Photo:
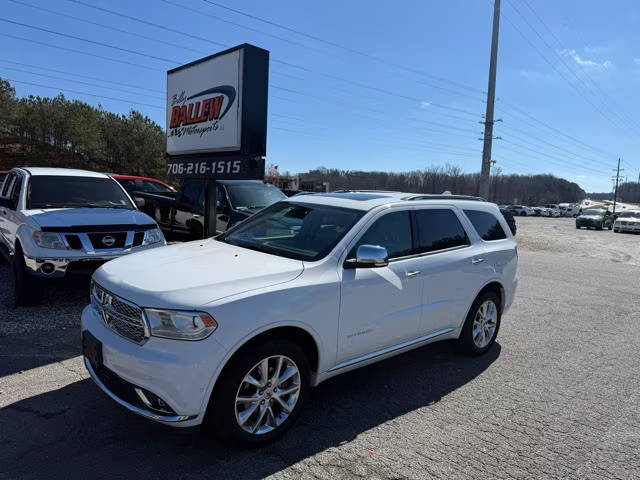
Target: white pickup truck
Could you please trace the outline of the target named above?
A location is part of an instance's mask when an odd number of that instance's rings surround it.
[[[35,304],[42,296],[44,280],[79,274],[90,274],[99,266],[110,259],[134,252],[165,245],[165,239],[156,222],[144,213],[140,212],[120,184],[107,175],[87,171],[57,168],[14,168],[9,173],[0,191],[0,260],[4,257],[12,266],[16,304]]]

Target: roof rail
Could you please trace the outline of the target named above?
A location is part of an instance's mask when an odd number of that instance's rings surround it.
[[[458,200],[481,201],[486,201],[484,198],[480,197],[464,195],[455,195],[433,194],[414,194],[401,198],[404,200],[410,201],[419,200]]]

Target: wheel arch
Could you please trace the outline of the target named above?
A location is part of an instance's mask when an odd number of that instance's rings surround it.
[[[211,404],[215,390],[219,380],[223,375],[225,371],[232,361],[248,349],[257,344],[264,341],[275,338],[280,339],[289,339],[299,344],[306,355],[311,369],[312,383],[310,384],[315,385],[315,378],[319,371],[322,359],[321,354],[321,342],[319,336],[314,331],[302,324],[288,322],[279,324],[271,325],[257,331],[255,331],[245,337],[230,348],[220,366],[214,373],[212,377],[204,399],[201,411],[206,415]]]

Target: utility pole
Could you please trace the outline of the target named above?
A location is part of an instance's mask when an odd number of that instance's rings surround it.
[[[493,24],[490,63],[485,122],[482,162],[480,177],[479,196],[488,200],[489,198],[491,160],[493,133],[494,117],[495,93],[499,29],[500,7],[500,0],[494,0]]]
[[[620,164],[621,160],[619,157],[618,161],[615,179],[614,199],[613,208],[613,213],[614,215],[616,211],[617,195],[619,182],[620,174]]]

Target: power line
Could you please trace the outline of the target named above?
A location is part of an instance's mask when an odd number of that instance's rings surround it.
[[[167,0],[159,0],[165,3],[196,14],[202,16],[209,18],[250,31],[257,33],[297,46],[328,55],[328,52],[285,38],[245,25],[222,18],[184,5]]]
[[[68,81],[84,85],[89,86],[122,92],[140,96],[144,96],[157,99],[163,98],[156,95],[148,95],[128,90],[123,90],[122,88],[118,88],[103,86],[92,83],[76,80],[46,74],[38,73],[6,66],[0,65],[0,69],[10,70],[17,72],[25,73],[58,80]]]
[[[409,67],[391,62],[383,58],[342,45],[336,42],[330,41],[272,21],[235,9],[219,3],[208,0],[203,0],[204,2],[219,8],[233,12],[237,14],[284,30],[313,40],[357,55],[362,56],[393,67],[399,69],[430,78],[446,83],[450,83],[455,85],[459,88],[482,93],[479,89],[458,82],[454,82],[450,80]],[[68,0],[71,1],[79,1],[77,0]]]
[[[121,47],[72,35],[57,31],[52,30],[45,28],[23,23],[0,17],[0,21],[44,32],[55,35],[80,41],[128,53],[149,58],[174,64],[184,63],[181,60],[169,59]]]
[[[597,173],[602,174],[602,170],[597,170],[593,168],[578,164],[573,163],[559,157],[524,146],[506,139],[503,139],[503,141],[510,144],[523,149],[530,151],[539,155],[542,155],[550,159],[555,160],[555,163],[560,165],[566,168],[567,166]]]
[[[418,102],[424,101],[426,99],[413,97],[396,93],[382,88],[319,71],[310,68],[274,58],[272,62],[276,63],[307,72],[317,76],[321,76],[342,82],[352,84],[356,86],[407,100]],[[89,4],[80,0],[68,0],[68,1],[114,15],[120,16],[134,21],[171,31],[175,33],[205,41],[210,41],[202,37],[196,36],[172,29],[131,16],[115,11]],[[437,102],[430,102],[430,105],[436,108],[467,114],[475,117],[478,113],[441,104]],[[179,63],[181,61],[150,56],[154,58],[173,63]],[[103,46],[120,49],[118,47],[98,42]],[[454,85],[457,83],[440,79],[438,80]],[[139,55],[147,55],[140,52],[128,51]],[[78,40],[94,42],[89,40],[76,37]],[[58,32],[50,31],[50,33],[60,34]],[[213,42],[220,45],[227,46],[218,42]]]
[[[583,100],[593,107],[601,116],[614,126],[620,129],[620,126],[606,114],[602,109],[588,98],[584,94],[575,84],[566,77],[562,71],[557,68],[555,64],[550,61],[542,52],[509,18],[505,16],[505,18],[513,27],[532,47],[545,61],[548,65],[570,85]],[[587,92],[592,93],[585,85],[583,80],[578,77],[573,70],[566,65],[564,58],[560,57],[558,53],[551,47],[548,44],[544,38],[531,24],[515,5],[509,0],[507,0],[512,7],[524,21],[553,53],[556,55],[569,71],[569,72],[575,76],[579,83]]]
[[[56,87],[29,82],[22,81],[8,78],[4,78],[11,82],[34,86],[56,90],[64,92],[64,91],[72,93],[90,96],[105,99],[126,103],[133,104],[150,107],[152,108],[165,109],[165,106],[162,106],[123,99],[119,98],[93,94],[91,93],[64,88]]]
[[[163,95],[166,93],[165,91],[153,90],[145,86],[136,85],[128,83],[119,82],[108,80],[103,79],[103,78],[73,73],[74,76],[98,81],[115,85],[123,86],[133,88],[141,89],[149,92],[158,93]],[[67,71],[59,70],[46,67],[18,62],[11,60],[0,58],[0,61],[27,67],[40,69],[68,75],[71,74]]]
[[[0,35],[7,37],[48,47],[70,52],[76,53],[114,62],[128,65],[140,68],[152,70],[160,72],[166,72],[166,70],[152,67],[122,60],[103,56],[101,55],[59,46],[27,38],[0,32]]]
[[[111,10],[87,3],[80,0],[67,0],[67,1],[114,15],[151,26],[167,31],[202,41],[225,48],[229,48],[229,45],[202,37],[171,28],[124,14],[123,13]]]
[[[498,99],[500,103],[512,110],[525,117],[530,119],[540,125],[552,131],[561,136],[573,141],[584,148],[586,148],[607,155],[607,153],[602,150],[598,148],[588,144],[552,126],[546,122],[538,119],[528,113],[524,111],[512,104],[502,99]]]
[[[386,91],[382,89],[368,85],[363,84],[360,82],[353,82],[347,79],[343,79],[339,77],[333,76],[329,76],[332,78],[350,83],[353,83],[358,86],[364,88],[369,88],[375,91],[388,94],[395,95],[393,92]],[[141,52],[131,51],[123,49],[129,53],[133,53],[144,56],[170,62],[176,62],[175,60],[165,59],[151,55],[146,54]],[[99,42],[95,42],[91,40],[70,36],[73,38],[78,39],[84,41],[88,41],[91,43],[95,43],[102,46],[106,46],[110,48],[122,49],[113,45],[103,44]],[[435,122],[427,122],[429,123],[446,128],[455,128],[450,126],[442,124],[438,124]],[[296,68],[300,68],[300,66],[292,64],[288,62],[280,62],[287,65],[292,66]],[[22,26],[33,27],[35,26],[9,21],[12,23],[16,23]],[[86,5],[88,5],[83,2],[79,2],[78,0],[69,0],[75,3]],[[56,32],[46,29],[42,29],[49,33],[60,34],[60,32]],[[411,97],[407,98],[412,101],[418,101],[419,99]],[[139,19],[125,15],[125,17],[139,21]],[[420,119],[409,119],[412,121],[416,121],[420,122]],[[305,69],[312,73],[317,73],[310,69]],[[465,113],[470,114],[474,113],[462,110]],[[294,92],[303,95],[307,95],[301,92]],[[77,53],[87,54],[87,52],[79,52]],[[155,24],[151,24],[154,26],[163,27]],[[104,11],[107,9],[96,8]],[[107,58],[110,60],[115,61],[114,59]],[[35,27],[36,29],[40,29],[40,27]],[[65,34],[61,34],[64,36],[69,36]],[[114,12],[109,11],[110,14]],[[432,105],[435,106],[441,106],[439,105]]]
[[[565,51],[568,50],[548,25],[540,16],[536,11],[528,0],[521,0],[533,14],[546,30],[554,39],[561,49]],[[612,100],[608,95],[593,78],[583,64],[576,62],[579,66],[585,77],[589,82],[592,85],[599,91],[602,96],[605,96]],[[612,112],[618,116],[623,121],[630,121],[635,124],[636,127],[640,127],[632,117],[625,114],[626,119],[619,115],[617,110],[612,109]],[[624,110],[620,109],[620,113],[625,113]]]
[[[54,10],[24,2],[17,0],[8,0],[8,1],[42,11],[55,15],[92,25],[118,32],[135,37],[156,42],[170,46],[175,47],[175,44],[158,38],[151,37],[127,30],[96,22],[79,17],[67,14]],[[180,45],[180,50],[187,50],[201,54],[207,54],[209,53]]]

